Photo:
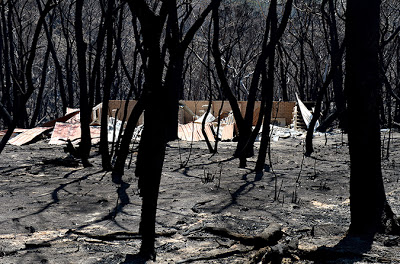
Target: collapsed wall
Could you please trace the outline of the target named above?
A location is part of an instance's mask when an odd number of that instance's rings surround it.
[[[279,102],[275,101],[273,104],[271,118],[272,123],[281,126],[289,126],[293,121],[294,116],[293,114],[296,104],[294,101],[286,102]],[[178,118],[180,124],[186,124],[194,121],[194,115],[200,116],[206,112],[209,101],[185,101],[180,101],[181,105],[186,107],[180,107]],[[133,108],[137,102],[136,100],[129,100],[126,106],[126,100],[111,100],[109,103],[109,116],[115,117],[120,120],[123,120],[124,116],[124,110],[127,105],[127,108],[125,120],[127,120]],[[222,109],[221,113],[225,115],[231,111],[231,107],[228,101],[213,101],[211,107],[210,113],[214,116],[218,116],[222,104]],[[253,118],[253,125],[255,125],[258,119],[261,101],[257,101],[255,104]],[[239,108],[243,117],[245,114],[247,105],[247,101],[238,101]],[[139,119],[138,125],[143,124],[144,120],[143,115]]]

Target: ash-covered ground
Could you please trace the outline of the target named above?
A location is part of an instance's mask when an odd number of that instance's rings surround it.
[[[220,142],[217,155],[209,154],[205,142],[169,142],[165,160],[157,214],[157,263],[251,263],[251,259],[258,251],[252,246],[226,236],[207,232],[207,227],[219,227],[234,233],[252,236],[259,234],[272,224],[281,224],[283,233],[280,244],[292,245],[289,253],[283,254],[282,263],[400,263],[400,240],[398,236],[378,235],[371,244],[361,247],[354,241],[345,247],[338,247],[346,234],[350,219],[349,198],[349,160],[347,138],[340,133],[320,134],[314,137],[314,152],[311,157],[304,157],[304,137],[298,136],[271,142],[271,169],[263,175],[256,175],[253,170],[257,156],[248,160],[248,169],[238,169],[238,160],[231,158],[236,146],[235,142]],[[62,146],[51,146],[46,139],[20,147],[8,145],[0,156],[0,200],[2,213],[0,217],[0,263],[131,263],[125,257],[139,252],[140,238],[137,233],[140,220],[141,200],[138,194],[137,179],[134,174],[136,152],[132,153],[132,161],[124,176],[122,185],[112,184],[110,172],[101,171],[101,158],[94,147],[90,161],[95,167],[83,168],[79,161],[67,156]],[[386,155],[388,132],[383,132],[382,139],[385,147],[382,167],[387,197],[394,212],[400,216],[400,133],[394,133],[391,140],[388,159]],[[332,249],[333,254],[307,254],[319,248]]]

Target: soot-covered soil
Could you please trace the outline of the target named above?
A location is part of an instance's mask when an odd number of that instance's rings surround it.
[[[278,263],[400,263],[400,240],[398,236],[379,235],[369,244],[358,243],[353,239],[344,239],[349,223],[349,156],[346,136],[339,133],[326,134],[314,137],[315,153],[310,157],[304,157],[304,137],[292,137],[271,142],[271,171],[257,176],[251,169],[255,164],[256,158],[249,159],[248,169],[238,169],[238,160],[230,159],[237,143],[231,142],[220,142],[218,155],[210,156],[204,142],[193,143],[192,149],[190,142],[172,142],[168,145],[161,184],[157,216],[157,263],[250,263],[259,250],[235,238],[210,232],[212,228],[254,237],[272,224],[282,225],[283,236],[277,246],[263,250],[280,256]],[[111,183],[111,174],[101,171],[101,158],[93,148],[91,160],[95,167],[83,168],[81,164],[64,153],[62,146],[50,146],[47,139],[21,147],[7,145],[0,157],[0,200],[2,213],[0,217],[0,263],[131,263],[125,259],[138,252],[140,244],[138,229],[141,203],[134,174],[135,152],[130,168],[126,170],[123,184],[118,185]],[[400,216],[400,133],[394,133],[389,158],[383,160],[383,172],[387,196],[394,212]],[[387,134],[381,134],[385,139],[387,144]]]

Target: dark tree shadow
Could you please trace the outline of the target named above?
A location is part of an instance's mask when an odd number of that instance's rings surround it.
[[[60,200],[58,195],[61,190],[65,190],[66,187],[75,183],[85,180],[91,176],[100,172],[102,171],[96,171],[98,172],[91,173],[81,177],[73,180],[67,183],[60,184],[57,188],[53,190],[51,194],[52,200],[52,201],[48,203],[43,207],[37,211],[20,217],[14,219],[19,219],[26,218],[30,216],[38,215],[42,213],[52,206],[59,203]],[[74,171],[71,173],[67,173],[66,175],[72,174]]]
[[[119,201],[112,211],[101,219],[104,220],[114,220],[118,213],[123,212],[123,208],[130,203],[129,195],[127,194],[127,190],[130,186],[131,185],[121,180],[121,183],[119,187],[117,188],[118,200]]]
[[[346,263],[355,263],[361,261],[365,261],[365,253],[370,252],[374,239],[374,234],[367,235],[363,236],[358,236],[350,234],[347,234],[338,244],[333,247],[329,247],[323,246],[312,252],[307,253],[306,258],[315,262],[313,263],[342,263],[345,258]]]
[[[147,260],[144,258],[139,254],[127,254],[125,260],[120,264],[145,264]]]
[[[231,199],[230,203],[227,204],[221,208],[217,211],[214,213],[221,213],[233,205],[237,204],[237,200],[239,196],[243,195],[250,192],[251,190],[255,188],[257,182],[261,180],[262,179],[262,175],[255,175],[255,176],[254,180],[250,180],[249,181],[248,176],[254,173],[256,171],[252,170],[248,172],[244,174],[243,173],[242,179],[246,182],[240,186],[232,193],[230,193],[231,195]]]
[[[229,157],[229,158],[219,161],[213,161],[206,163],[207,162],[202,163],[198,163],[189,165],[186,165],[184,168],[186,172],[189,171],[190,168],[194,168],[202,166],[206,167],[210,165],[217,164],[225,163],[233,160],[237,158],[234,157]],[[181,167],[172,170],[172,172],[177,172],[183,168]]]

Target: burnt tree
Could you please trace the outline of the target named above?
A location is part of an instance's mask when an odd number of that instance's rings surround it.
[[[380,152],[381,148],[379,117],[379,92],[380,86],[378,53],[379,49],[379,36],[380,0],[374,0],[366,2],[361,0],[347,0],[346,39],[346,71],[345,86],[348,98],[349,128],[348,132],[350,157],[351,164],[350,193],[351,225],[348,233],[358,235],[369,235],[379,232],[392,232],[399,231],[398,223],[387,201],[382,177]]]
[[[91,116],[91,105],[88,99],[88,85],[86,73],[86,55],[87,45],[84,40],[83,36],[82,13],[83,5],[85,0],[76,0],[75,25],[75,31],[77,54],[77,59],[79,79],[80,91],[80,109],[81,131],[81,141],[80,146],[82,163],[84,167],[92,166],[89,161],[89,157],[91,146],[90,124]]]
[[[37,23],[35,28],[31,44],[29,48],[29,53],[28,58],[25,65],[24,76],[20,77],[26,81],[26,87],[20,85],[23,83],[15,83],[14,86],[17,86],[13,94],[14,108],[11,124],[9,126],[7,132],[0,142],[0,153],[2,152],[6,144],[10,138],[14,130],[21,121],[26,113],[26,104],[31,95],[35,91],[36,87],[33,80],[33,65],[35,60],[40,36],[45,19],[47,15],[56,5],[52,0],[48,0],[45,5],[43,10],[40,15]],[[14,53],[9,56],[13,57]]]

